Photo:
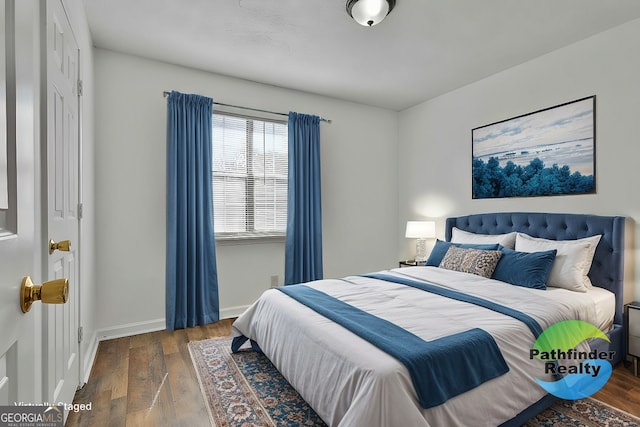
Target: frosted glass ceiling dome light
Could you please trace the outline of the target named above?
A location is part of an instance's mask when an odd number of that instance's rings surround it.
[[[355,21],[364,26],[372,26],[379,23],[391,12],[395,5],[396,1],[394,0],[348,0],[346,4],[346,9],[348,13]]]

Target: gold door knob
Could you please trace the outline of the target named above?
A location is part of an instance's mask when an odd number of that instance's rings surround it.
[[[68,279],[65,278],[52,280],[45,282],[41,285],[34,285],[29,275],[23,278],[21,288],[21,292],[20,303],[23,313],[27,313],[30,309],[33,302],[40,300],[44,303],[51,304],[62,304],[67,302],[69,289],[68,286]]]
[[[64,240],[56,243],[54,240],[50,240],[49,243],[49,254],[51,254],[56,250],[65,251],[69,251],[71,247],[71,242],[68,240]]]

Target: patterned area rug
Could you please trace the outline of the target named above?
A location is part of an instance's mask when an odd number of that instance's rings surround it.
[[[189,348],[205,400],[208,405],[212,425],[219,427],[238,427],[269,426],[278,427],[309,426],[318,427],[326,425],[281,375],[266,357],[251,350],[232,354],[230,348],[231,338],[219,338],[189,343]],[[596,400],[589,398],[576,401],[562,401],[543,412],[527,423],[525,427],[586,427],[617,426],[640,427],[640,419]]]
[[[529,427],[563,427],[567,426],[580,427],[638,427],[640,424],[640,419],[634,416],[592,398],[587,398],[575,401],[560,401],[538,415],[524,426]]]

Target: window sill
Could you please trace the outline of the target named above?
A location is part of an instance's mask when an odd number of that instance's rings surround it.
[[[245,235],[241,235],[215,236],[216,244],[221,245],[232,245],[255,244],[281,243],[285,243],[285,235],[279,234],[247,234]]]

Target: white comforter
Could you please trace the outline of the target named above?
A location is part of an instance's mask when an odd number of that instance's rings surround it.
[[[408,371],[401,363],[376,347],[277,290],[269,290],[233,323],[234,336],[243,335],[257,342],[266,355],[323,420],[331,426],[353,427],[432,426],[495,426],[510,419],[545,395],[533,377],[549,381],[551,377],[544,374],[542,362],[528,358],[535,338],[525,324],[510,317],[470,304],[462,303],[407,286],[355,276],[339,280],[323,280],[306,284],[399,325],[428,340],[478,327],[492,334],[510,368],[509,372],[470,391],[451,399],[442,405],[426,410],[419,405]],[[602,319],[602,312],[612,312],[611,308],[602,309],[603,290],[581,293],[558,289],[543,291],[524,288],[477,276],[430,267],[415,267],[392,270],[387,273],[423,280],[482,297],[524,312],[535,318],[543,328],[562,320],[575,319],[588,321],[604,329],[611,319]],[[604,298],[613,306],[612,298]]]

